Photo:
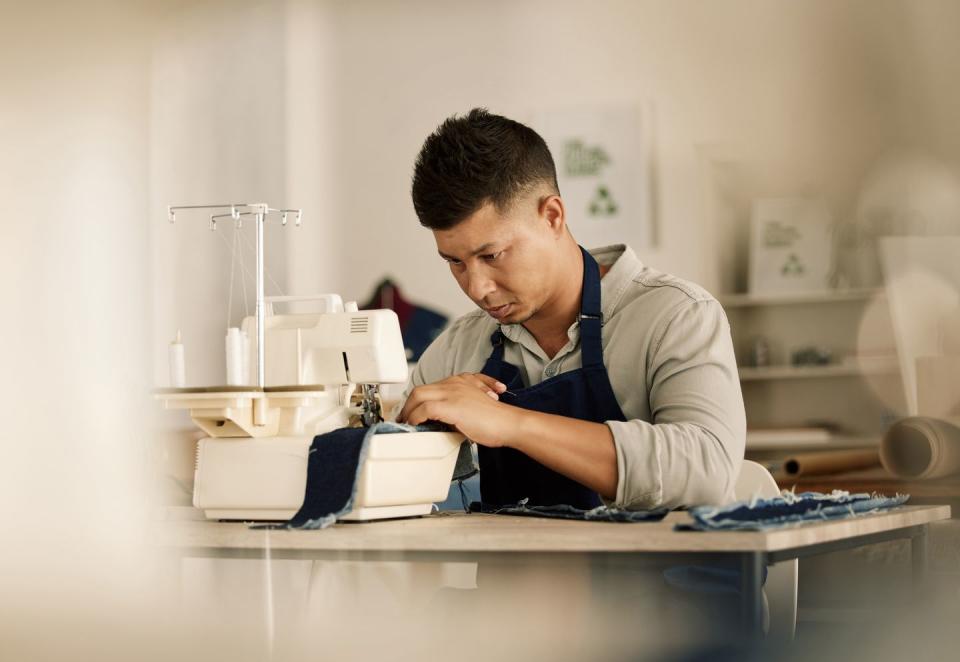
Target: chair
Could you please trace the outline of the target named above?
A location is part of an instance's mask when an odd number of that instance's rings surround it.
[[[784,641],[794,640],[796,626],[798,583],[798,560],[794,559],[769,565],[764,587],[765,603],[767,614],[767,638]],[[780,495],[780,490],[772,475],[761,465],[745,459],[734,488],[735,500],[747,500],[755,496],[770,498]]]

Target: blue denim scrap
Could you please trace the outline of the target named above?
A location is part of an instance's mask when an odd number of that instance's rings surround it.
[[[256,525],[250,527],[258,529],[324,529],[334,524],[338,517],[348,514],[353,508],[361,470],[367,455],[370,439],[375,435],[402,433],[420,431],[435,431],[440,429],[436,424],[413,426],[391,422],[380,422],[368,428],[341,428],[315,437],[309,450],[306,485],[303,503],[298,512],[287,523]]]
[[[743,530],[760,531],[784,527],[799,522],[840,519],[874,512],[902,505],[908,501],[909,495],[898,494],[892,497],[871,493],[860,493],[852,494],[843,490],[835,490],[828,494],[813,492],[795,493],[791,490],[783,490],[780,496],[767,499],[757,498],[737,502],[720,507],[702,506],[691,508],[689,513],[693,519],[692,523],[677,524],[675,529],[704,531],[721,530]]]
[[[592,521],[617,522],[643,522],[660,521],[668,514],[668,508],[646,511],[634,511],[617,508],[613,508],[603,505],[587,510],[581,509],[565,504],[561,504],[542,506],[527,506],[528,499],[523,499],[514,505],[499,507],[490,507],[483,504],[471,504],[471,510],[478,510],[485,513],[562,519]]]
[[[465,440],[460,447],[456,461],[453,476],[453,481],[464,481],[478,475],[479,471],[479,466],[476,447],[471,441]]]

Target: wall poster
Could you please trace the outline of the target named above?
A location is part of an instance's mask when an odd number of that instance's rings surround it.
[[[559,109],[538,113],[533,126],[547,142],[556,163],[560,192],[566,206],[568,224],[578,242],[585,247],[596,247],[617,243],[627,243],[636,249],[653,244],[652,220],[651,173],[652,113],[636,105]]]

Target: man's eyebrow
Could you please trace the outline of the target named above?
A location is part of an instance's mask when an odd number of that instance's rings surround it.
[[[494,242],[487,242],[471,252],[470,255],[475,256],[485,252],[489,250],[493,245],[494,247]],[[443,258],[449,260],[458,260],[460,259],[445,254],[441,251],[438,250],[439,255]]]

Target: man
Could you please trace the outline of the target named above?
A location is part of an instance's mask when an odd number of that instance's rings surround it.
[[[429,420],[448,423],[478,444],[481,501],[494,507],[529,499],[529,505],[567,504],[584,509],[607,503],[630,509],[716,504],[730,500],[744,452],[745,416],[728,324],[720,304],[701,287],[643,265],[628,246],[613,246],[586,252],[578,246],[567,225],[568,212],[558,188],[553,160],[543,139],[529,127],[479,108],[450,118],[426,139],[416,162],[412,188],[413,203],[421,224],[432,231],[438,250],[462,290],[480,309],[455,320],[425,351],[413,373],[398,420],[417,425]]]

